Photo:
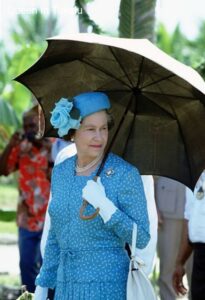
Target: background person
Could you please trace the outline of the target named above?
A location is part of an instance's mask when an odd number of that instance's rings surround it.
[[[40,244],[41,237],[48,200],[49,196],[50,188],[49,176],[52,165],[50,160],[51,142],[47,139],[39,140],[35,137],[38,131],[38,121],[37,106],[23,114],[23,133],[15,132],[0,157],[0,175],[6,176],[15,171],[19,171],[19,178],[18,182],[19,194],[19,201],[17,209],[18,242],[20,258],[20,268],[22,284],[27,286],[27,290],[30,292],[34,292],[35,288],[35,279],[39,271],[41,263]]]
[[[186,188],[186,204],[184,218],[184,225],[182,238],[181,243],[176,261],[175,269],[173,273],[173,286],[175,290],[178,295],[184,295],[188,292],[183,283],[183,277],[186,273],[185,264],[193,251],[193,266],[191,288],[191,294],[192,300],[205,300],[205,191],[205,172],[203,172],[199,180],[196,185],[196,190],[195,188],[194,194],[190,189]]]
[[[149,224],[145,197],[141,178],[136,168],[114,154],[109,153],[97,183],[92,180],[96,174],[103,157],[108,138],[109,116],[106,111],[110,106],[108,97],[104,93],[94,92],[92,93],[84,93],[74,97],[72,105],[80,111],[79,125],[68,115],[72,109],[68,100],[62,98],[56,105],[56,114],[54,109],[51,120],[58,124],[59,134],[61,134],[62,125],[57,120],[61,111],[67,111],[68,119],[68,126],[64,123],[63,128],[67,127],[66,135],[69,130],[69,124],[75,124],[75,131],[70,133],[74,140],[78,154],[66,160],[54,167],[52,178],[52,200],[49,206],[49,212],[51,219],[51,224],[46,245],[43,265],[35,283],[45,288],[44,297],[38,298],[38,286],[34,298],[39,300],[46,299],[46,288],[56,288],[55,299],[97,299],[101,298],[108,299],[126,299],[126,286],[129,264],[129,259],[124,247],[126,242],[131,244],[133,223],[137,222],[138,230],[137,247],[142,248],[146,246],[149,240]],[[99,215],[94,219],[87,222],[79,218],[79,210],[82,204],[82,197],[90,203],[86,210],[86,214],[92,214],[98,206],[100,208]]]
[[[70,144],[72,143],[70,141],[66,141],[62,139],[58,138],[56,138],[52,145],[51,153],[51,157],[53,162],[55,161],[58,154],[61,150]]]
[[[158,253],[160,261],[159,280],[158,279],[159,287],[159,291],[161,300],[174,300],[178,297],[173,288],[172,281],[172,277],[175,266],[176,259],[181,240],[182,233],[183,227],[183,222],[185,206],[186,196],[186,187],[182,184],[174,180],[164,177],[155,177],[155,197],[158,213],[159,228],[158,231]],[[186,266],[187,270],[188,278],[190,284],[192,263],[191,259]]]

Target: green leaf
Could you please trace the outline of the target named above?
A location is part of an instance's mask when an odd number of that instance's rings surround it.
[[[20,123],[19,122],[16,114],[14,110],[11,105],[7,102],[3,100],[0,99],[0,125],[11,126],[15,127],[16,128],[18,127]]]
[[[120,37],[129,38],[146,38],[150,40],[154,39],[155,14],[156,0],[121,0],[119,14],[119,20],[120,18],[119,27],[119,33]]]

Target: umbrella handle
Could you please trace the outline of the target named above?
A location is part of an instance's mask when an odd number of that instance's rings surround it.
[[[89,203],[84,199],[83,198],[83,202],[82,205],[80,209],[80,218],[83,220],[91,220],[95,218],[99,213],[100,209],[98,207],[96,210],[92,215],[87,216],[83,215],[84,212],[86,208]]]
[[[83,220],[91,220],[95,218],[99,213],[100,209],[98,207],[96,210],[92,215],[87,216],[83,215],[84,212],[86,208],[89,203],[84,199],[83,198],[83,202],[82,205],[80,209],[80,218]],[[92,179],[96,182],[98,177],[96,176]]]

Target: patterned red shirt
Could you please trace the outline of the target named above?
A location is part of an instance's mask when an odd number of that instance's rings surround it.
[[[8,161],[8,172],[10,173],[19,170],[19,189],[20,199],[17,211],[17,226],[27,229],[31,231],[37,231],[42,230],[49,197],[50,187],[50,183],[48,177],[50,173],[50,168],[49,164],[50,158],[51,142],[48,140],[42,142],[42,147],[38,148],[31,143],[27,140],[24,140],[17,146],[13,148],[9,156]]]

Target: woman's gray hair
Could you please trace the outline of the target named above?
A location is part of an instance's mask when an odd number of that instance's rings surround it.
[[[108,118],[108,130],[111,130],[114,126],[114,119],[112,114],[109,110],[105,110]],[[75,133],[76,129],[70,129],[67,135],[62,138],[67,141],[71,141],[71,140]]]

